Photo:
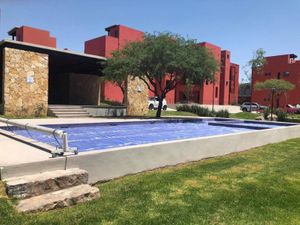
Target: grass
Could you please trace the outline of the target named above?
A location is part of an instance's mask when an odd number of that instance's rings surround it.
[[[3,186],[0,186],[0,225],[27,225],[31,224],[50,225],[97,225],[131,225],[135,224],[142,225],[162,225],[171,224],[175,225],[192,224],[228,224],[232,225],[255,224],[300,224],[300,139],[293,139],[282,143],[269,145],[243,152],[201,161],[129,176],[98,185],[102,195],[100,199],[65,209],[44,213],[25,215],[16,213],[11,202],[4,195]]]
[[[178,111],[166,111],[162,110],[161,115],[162,117],[167,116],[197,116],[196,114],[188,112]],[[149,110],[147,116],[148,117],[154,117],[156,116],[156,112],[158,111],[154,110]]]
[[[261,114],[257,114],[248,112],[241,112],[237,113],[232,113],[230,114],[230,118],[246,119],[250,119],[254,120]]]

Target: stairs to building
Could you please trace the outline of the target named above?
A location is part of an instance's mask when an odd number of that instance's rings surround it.
[[[100,196],[99,189],[88,184],[88,175],[87,171],[77,168],[53,171],[19,177],[15,177],[5,180],[7,193],[9,197],[20,199],[16,207],[19,212],[31,213],[34,212],[46,211],[54,209],[66,207],[98,198]]]
[[[48,115],[61,118],[69,118],[86,117],[90,117],[90,115],[82,106],[78,105],[49,105],[48,108]]]

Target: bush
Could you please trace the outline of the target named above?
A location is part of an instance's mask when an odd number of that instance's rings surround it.
[[[287,113],[280,109],[278,109],[275,111],[275,115],[277,116],[277,121],[287,121]]]
[[[229,117],[229,113],[228,110],[221,110],[216,112],[216,111],[208,109],[209,108],[199,106],[197,105],[180,105],[176,107],[177,111],[181,111],[194,113],[195,114],[199,116],[208,117],[223,117],[227,118]]]
[[[229,118],[229,114],[228,110],[224,109],[226,110],[220,110],[216,112],[216,117],[220,117]]]
[[[268,120],[268,118],[270,114],[270,110],[271,109],[268,108],[264,109],[263,114],[264,119],[267,120]]]

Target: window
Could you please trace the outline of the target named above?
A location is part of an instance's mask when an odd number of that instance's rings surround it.
[[[279,71],[277,74],[277,79],[280,79],[281,73]]]
[[[208,80],[207,79],[205,83],[206,83],[207,86],[208,84]]]
[[[118,37],[119,35],[119,31],[115,31],[114,34],[115,37]]]
[[[228,81],[226,81],[226,86],[228,86]]]
[[[288,77],[289,76],[289,72],[287,71],[286,70],[283,74],[284,77]]]
[[[229,53],[227,56],[227,59],[231,58],[230,57]]]
[[[166,80],[166,88],[170,88],[171,82],[171,80]]]
[[[216,87],[215,90],[215,98],[218,98],[218,87]]]

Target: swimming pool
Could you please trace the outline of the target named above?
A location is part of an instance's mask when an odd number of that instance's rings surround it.
[[[82,152],[94,150],[101,150],[113,148],[160,142],[210,136],[226,134],[247,132],[255,130],[268,129],[285,126],[289,126],[293,124],[286,124],[250,121],[245,122],[240,120],[216,119],[175,119],[170,120],[149,121],[127,122],[102,123],[82,124],[43,125],[41,126],[67,131],[69,140],[69,146],[77,148],[79,152]],[[55,137],[38,132],[25,130],[14,127],[0,127],[3,129],[14,132],[16,134],[55,146],[62,145]]]

